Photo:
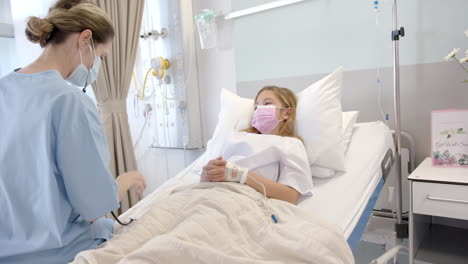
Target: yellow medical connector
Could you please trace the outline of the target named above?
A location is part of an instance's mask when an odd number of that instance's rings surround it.
[[[144,101],[145,95],[145,91],[147,79],[150,72],[151,72],[153,76],[161,80],[162,79],[166,76],[166,70],[170,67],[170,63],[168,59],[166,59],[163,57],[156,57],[151,60],[151,68],[148,69],[145,75],[141,95],[139,99]]]

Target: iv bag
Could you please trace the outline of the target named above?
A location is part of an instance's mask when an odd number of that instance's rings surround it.
[[[201,48],[204,49],[209,49],[217,47],[217,38],[216,17],[213,11],[205,9],[202,13],[195,16],[195,20],[200,40]]]

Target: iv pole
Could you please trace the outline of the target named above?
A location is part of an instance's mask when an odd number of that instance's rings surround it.
[[[402,183],[401,160],[401,124],[400,101],[400,85],[399,52],[399,39],[405,35],[403,26],[398,29],[397,12],[397,0],[393,0],[393,29],[392,33],[393,51],[394,58],[393,59],[394,103],[396,147],[396,159],[397,178],[396,182],[397,198],[397,214],[395,228],[397,238],[408,238],[408,224],[403,222],[402,217]]]

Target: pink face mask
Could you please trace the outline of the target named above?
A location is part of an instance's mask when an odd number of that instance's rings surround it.
[[[257,106],[257,108],[254,114],[253,119],[251,125],[263,134],[267,134],[274,130],[282,120],[278,120],[276,117],[276,110],[277,108],[282,109],[288,109],[286,108],[277,107],[273,105],[268,105],[266,106]]]

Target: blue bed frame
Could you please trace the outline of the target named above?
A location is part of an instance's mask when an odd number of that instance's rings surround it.
[[[382,177],[379,182],[375,189],[366,206],[358,222],[350,236],[347,241],[351,249],[354,253],[358,246],[361,239],[363,233],[372,214],[373,210],[379,196],[384,185],[387,177],[390,172],[394,160],[393,157],[393,153],[391,149],[389,149],[386,154],[382,161],[381,165],[382,173]]]
[[[382,177],[377,186],[374,192],[368,202],[364,211],[359,220],[357,224],[347,241],[351,248],[354,253],[357,248],[358,246],[363,233],[370,218],[372,214],[373,209],[379,196],[384,184],[385,184],[385,179]]]

